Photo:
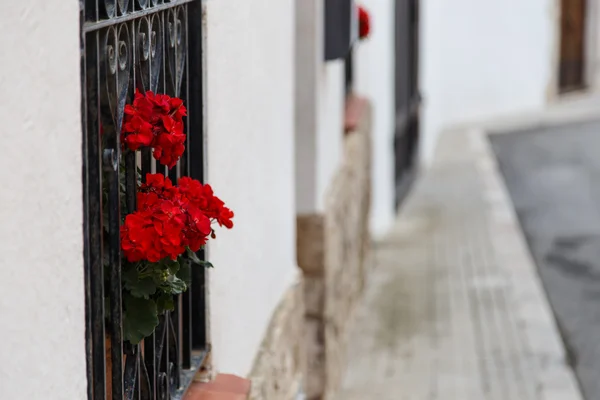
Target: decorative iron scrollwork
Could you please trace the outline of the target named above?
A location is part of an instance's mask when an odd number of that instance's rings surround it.
[[[138,69],[137,89],[144,92],[148,90],[155,92],[158,90],[158,84],[161,77],[162,66],[164,50],[163,51],[162,17],[156,14],[149,17],[144,17],[139,21],[137,35],[137,46],[138,50],[137,59],[139,60],[136,66]]]
[[[178,96],[180,91],[183,76],[185,69],[185,65],[186,49],[184,44],[187,43],[187,32],[186,21],[183,9],[180,7],[168,10],[166,35],[167,39],[166,53],[168,62],[168,78],[171,90]]]
[[[120,132],[122,124],[124,107],[126,103],[129,86],[131,65],[129,28],[127,24],[123,24],[116,26],[112,26],[107,29],[104,36],[104,45],[101,51],[104,57],[104,68],[101,68],[102,73],[101,78],[105,83],[105,87],[106,93],[105,97],[106,101],[103,105],[104,111],[103,116],[108,114],[112,116],[112,121],[103,120],[103,126],[104,130],[109,129],[112,123],[115,132]]]

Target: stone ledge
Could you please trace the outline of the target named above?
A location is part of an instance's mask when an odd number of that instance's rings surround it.
[[[371,110],[368,102],[356,96],[348,102],[346,127],[348,131],[344,139],[344,151],[342,162],[329,185],[325,199],[325,211],[321,214],[298,215],[297,220],[297,241],[298,263],[305,275],[304,288],[306,315],[306,337],[309,369],[306,378],[306,395],[308,400],[328,400],[334,397],[340,384],[342,372],[345,368],[345,357],[349,323],[353,318],[355,306],[362,293],[367,271],[365,261],[368,255],[370,242],[368,228],[370,201],[370,146]]]
[[[321,214],[305,214],[297,216],[297,251],[298,265],[305,275],[316,276],[323,276],[324,270],[325,249],[324,230],[324,216]]]
[[[252,382],[252,388],[249,398],[251,400],[294,400],[303,387],[303,380],[306,372],[305,326],[304,317],[305,311],[304,306],[303,283],[299,281],[288,290],[274,313],[258,353],[253,367],[249,377]]]

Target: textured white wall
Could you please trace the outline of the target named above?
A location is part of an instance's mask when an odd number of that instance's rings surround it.
[[[335,60],[321,64],[317,91],[319,100],[317,138],[316,161],[316,175],[317,186],[316,211],[324,212],[326,194],[333,177],[341,162],[344,131],[343,125],[345,100],[344,91],[344,60]]]
[[[543,108],[553,90],[557,66],[555,61],[556,47],[556,0],[455,0],[451,1],[423,0],[421,5],[422,29],[421,45],[422,63],[421,87],[424,97],[424,116],[422,152],[425,162],[431,159],[438,133],[448,126],[494,116]]]
[[[361,95],[367,96],[373,105],[372,136],[372,203],[370,227],[373,235],[377,237],[385,233],[390,227],[394,220],[394,157],[393,148],[394,126],[394,0],[364,0],[360,3],[365,6],[370,14],[372,23],[370,36],[365,40],[358,42],[355,51],[355,89]]]
[[[344,66],[342,60],[324,62],[324,8],[322,0],[295,0],[296,14],[295,53],[295,101],[296,157],[297,213],[302,214],[323,212],[325,195],[334,174],[341,160],[343,133],[344,104]]]
[[[59,0],[36,1],[25,0],[3,4],[0,16],[0,90],[2,94],[0,144],[4,150],[0,162],[0,269],[0,313],[3,322],[0,332],[0,399],[86,399],[85,330],[83,276],[81,112],[78,2]]]
[[[586,60],[585,72],[586,82],[590,89],[597,92],[600,88],[600,4],[596,1],[590,1],[586,3],[587,10],[586,15],[585,54]]]
[[[208,181],[236,213],[234,230],[225,232],[221,230],[209,250],[209,255],[216,268],[210,274],[211,329],[215,366],[220,371],[245,375],[249,372],[273,311],[296,276],[295,243],[294,106],[294,6],[292,0],[257,0],[251,1],[220,0],[207,2],[207,69]]]

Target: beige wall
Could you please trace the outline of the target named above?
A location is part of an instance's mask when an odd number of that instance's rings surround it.
[[[3,3],[0,15],[0,90],[2,94],[0,144],[3,150],[0,159],[0,313],[2,320],[0,331],[0,399],[86,399],[86,393],[82,228],[82,179],[79,35],[78,1],[50,0],[42,1],[22,0]]]

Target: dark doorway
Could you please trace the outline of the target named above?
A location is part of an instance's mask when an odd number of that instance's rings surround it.
[[[560,92],[566,92],[581,89],[585,86],[584,74],[585,36],[586,4],[586,0],[561,0],[561,25],[559,83],[559,88]]]
[[[396,208],[408,191],[414,175],[414,169],[419,136],[420,97],[418,87],[419,49],[419,0],[396,0],[395,19],[395,138],[394,136],[396,203]]]

